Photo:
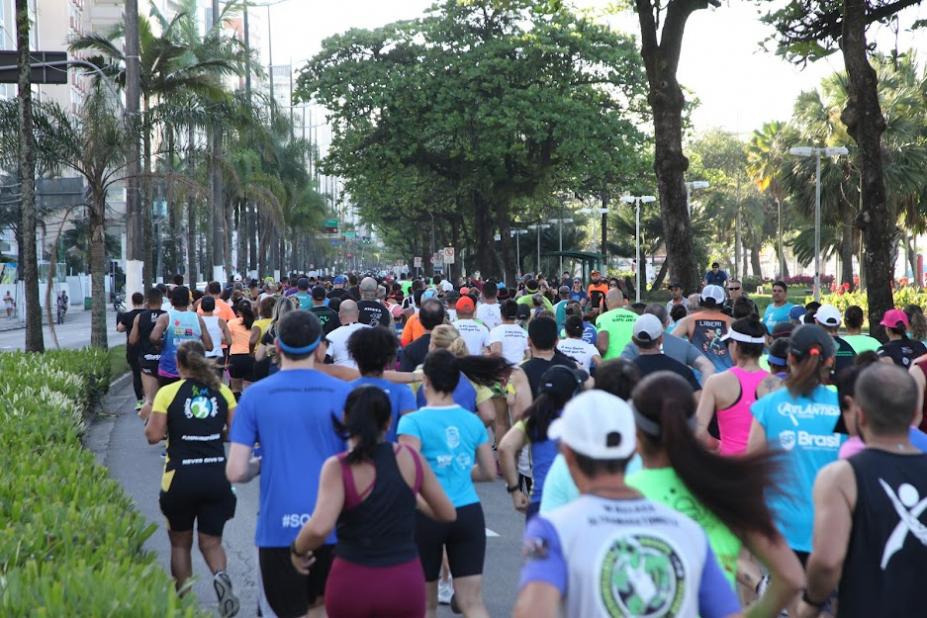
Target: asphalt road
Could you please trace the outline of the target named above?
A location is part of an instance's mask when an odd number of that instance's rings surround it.
[[[165,570],[169,570],[169,545],[164,521],[158,506],[158,494],[163,463],[160,457],[160,446],[149,446],[144,438],[142,424],[133,410],[134,396],[129,382],[123,379],[114,386],[104,403],[104,415],[90,429],[85,443],[97,454],[99,461],[108,467],[112,476],[119,481],[145,517],[160,528],[146,543],[146,549],[156,552]],[[484,577],[484,598],[491,616],[509,616],[514,604],[521,560],[521,535],[524,527],[522,515],[514,512],[502,481],[478,485],[488,529]],[[236,486],[238,501],[235,518],[227,524],[223,540],[229,560],[229,573],[242,604],[239,616],[255,616],[258,603],[258,584],[257,551],[253,543],[258,505],[258,483]],[[216,611],[217,606],[205,562],[194,547],[195,593],[203,607]],[[445,606],[440,608],[439,616],[448,617],[455,615]]]
[[[68,313],[65,318],[65,324],[54,326],[60,348],[81,348],[90,345],[90,311],[74,311]],[[24,345],[25,332],[24,328],[0,331],[0,351],[18,350],[23,349]],[[110,346],[125,344],[125,335],[116,331],[115,326],[116,314],[110,310],[107,314],[108,340]],[[46,349],[54,349],[55,345],[50,326],[46,325],[43,329],[44,339]]]

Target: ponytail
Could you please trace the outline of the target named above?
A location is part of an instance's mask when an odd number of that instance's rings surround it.
[[[784,383],[793,397],[807,396],[818,386],[827,382],[830,371],[825,364],[824,355],[808,353],[800,357],[790,354],[789,361],[790,372]]]
[[[767,503],[768,493],[781,491],[778,484],[779,464],[778,454],[768,450],[738,457],[723,457],[708,451],[696,438],[691,426],[695,411],[692,388],[681,378],[668,372],[657,372],[643,379],[634,390],[633,401],[642,453],[662,452],[668,456],[671,466],[686,487],[701,504],[741,538],[747,533],[756,532],[772,540],[780,536]]]
[[[391,405],[388,397],[381,388],[370,385],[354,389],[346,399],[343,422],[332,414],[332,422],[335,430],[344,440],[355,439],[356,443],[346,456],[347,463],[353,464],[371,460],[380,441],[380,435],[391,421]]]
[[[456,370],[465,374],[471,381],[484,386],[490,386],[505,379],[509,375],[511,368],[505,359],[498,357],[470,356],[465,340],[460,335],[456,328],[450,325],[443,324],[434,328],[431,334],[431,342],[438,351],[448,352],[456,361]],[[450,392],[455,388],[456,384]]]
[[[214,364],[205,357],[205,349],[201,342],[194,340],[188,340],[181,343],[177,349],[177,363],[189,375],[191,380],[205,385],[218,393],[221,389],[221,381],[216,373]]]
[[[244,326],[247,330],[251,329],[255,320],[255,318],[252,305],[250,301],[242,299],[234,305],[235,311],[241,319]]]

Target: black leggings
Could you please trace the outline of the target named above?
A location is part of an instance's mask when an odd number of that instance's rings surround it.
[[[127,361],[132,373],[133,388],[137,400],[141,400],[144,399],[144,393],[141,376],[141,371],[137,351],[132,351],[131,353],[127,353]]]

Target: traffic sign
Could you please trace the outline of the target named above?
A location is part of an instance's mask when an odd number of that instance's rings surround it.
[[[443,262],[446,264],[455,264],[455,251],[453,247],[445,247],[443,250]]]
[[[422,267],[422,258],[421,256],[417,256],[415,257],[414,258],[414,268],[418,268]]]

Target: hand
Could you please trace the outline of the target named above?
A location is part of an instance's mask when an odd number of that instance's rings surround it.
[[[316,560],[312,551],[309,551],[304,554],[296,554],[291,550],[290,555],[292,564],[296,571],[303,575],[308,575],[311,567],[315,562]]]
[[[519,489],[512,493],[513,506],[515,510],[522,513],[526,512],[530,501],[527,495]]]
[[[816,618],[820,615],[822,610],[807,603],[803,601],[799,602],[798,614],[799,618]]]

